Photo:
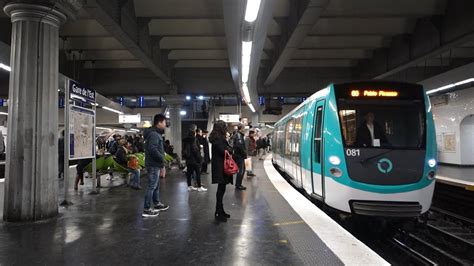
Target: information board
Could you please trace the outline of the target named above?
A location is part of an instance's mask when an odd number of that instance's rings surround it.
[[[222,120],[228,123],[238,123],[239,121],[240,115],[238,114],[220,114],[219,116],[219,120]]]
[[[69,114],[70,116],[70,159],[76,159],[95,158],[95,112],[92,110],[75,106],[71,106]]]
[[[141,114],[132,115],[126,114],[119,114],[119,123],[132,124],[136,124],[141,122]]]

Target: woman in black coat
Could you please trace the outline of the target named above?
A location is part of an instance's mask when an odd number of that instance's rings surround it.
[[[216,195],[216,206],[215,219],[219,221],[226,222],[230,215],[225,213],[223,205],[223,197],[226,189],[226,185],[230,183],[231,185],[233,182],[233,176],[225,175],[224,170],[224,159],[226,150],[231,153],[231,149],[226,139],[227,124],[222,120],[218,120],[214,125],[213,129],[209,137],[209,141],[211,142],[212,146],[212,184],[218,184],[218,187]]]

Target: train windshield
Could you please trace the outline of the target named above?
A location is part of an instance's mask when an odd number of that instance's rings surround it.
[[[338,111],[345,147],[356,148],[411,149],[424,149],[425,145],[425,118],[423,94],[417,93],[413,91],[406,93],[399,89],[395,90],[391,89],[356,89],[349,87],[337,93],[338,103]]]

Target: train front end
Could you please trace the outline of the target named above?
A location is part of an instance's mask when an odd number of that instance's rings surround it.
[[[325,115],[324,147],[325,161],[325,202],[331,207],[358,215],[390,217],[415,217],[427,211],[431,205],[436,167],[436,142],[430,102],[421,85],[387,82],[361,82],[336,85],[333,86],[329,98],[329,108]]]

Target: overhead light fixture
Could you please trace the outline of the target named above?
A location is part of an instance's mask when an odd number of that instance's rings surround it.
[[[249,93],[249,89],[246,83],[243,83],[242,86],[243,93],[244,99],[246,103],[250,103],[251,102]]]
[[[8,113],[6,112],[0,112],[0,115],[4,115],[8,116]]]
[[[116,113],[121,114],[125,114],[122,112],[117,110],[104,106],[102,106],[102,110],[103,109]]]
[[[202,96],[198,96],[199,101],[200,100],[204,100],[204,96],[200,95]]]
[[[188,113],[184,110],[181,110],[180,113],[181,116],[184,116]]]
[[[243,83],[244,83],[248,82],[249,76],[250,62],[251,60],[250,55],[242,55],[242,76],[241,78]]]
[[[253,107],[252,103],[248,103],[248,107],[250,108],[252,112],[255,112],[255,108]]]
[[[247,0],[247,2],[245,14],[245,21],[250,22],[251,22],[255,21],[258,15],[259,10],[260,6],[261,0]]]
[[[96,127],[96,129],[109,130],[110,132],[111,128],[100,127]]]
[[[446,90],[454,87],[457,86],[463,85],[469,83],[474,82],[474,78],[470,78],[458,82],[446,85],[432,90],[427,91],[427,92],[425,93],[429,95],[437,92]]]
[[[252,41],[243,41],[242,44],[242,55],[245,56],[249,56],[251,55],[252,47]]]
[[[187,101],[191,100],[191,96],[187,95],[189,96],[186,96],[186,100],[189,100]]]
[[[2,63],[0,63],[0,68],[4,69],[5,70],[10,72],[11,71],[11,67]]]
[[[130,131],[139,132],[140,130],[139,129],[131,128]]]

